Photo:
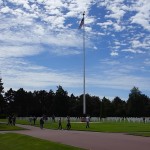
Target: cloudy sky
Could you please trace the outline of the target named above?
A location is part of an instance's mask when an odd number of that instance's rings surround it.
[[[0,0],[0,74],[6,91],[10,88],[16,89],[23,88],[28,91],[41,90],[45,90],[49,91],[51,89],[55,91],[57,86],[60,85],[71,94],[79,95],[83,93],[83,30],[78,29],[82,16],[84,10],[85,12],[85,23],[86,69],[86,93],[102,97],[105,96],[111,99],[117,96],[125,100],[127,99],[131,89],[135,86],[139,88],[142,93],[150,97],[150,0]]]

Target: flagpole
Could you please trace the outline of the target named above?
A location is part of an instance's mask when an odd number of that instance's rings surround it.
[[[86,115],[86,102],[85,89],[85,25],[83,22],[83,115]],[[83,11],[83,21],[84,19],[85,11],[84,13]]]

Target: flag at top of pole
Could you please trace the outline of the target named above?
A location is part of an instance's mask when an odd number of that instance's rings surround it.
[[[80,30],[84,24],[84,18],[85,12],[83,12],[83,17],[80,23],[79,28]]]

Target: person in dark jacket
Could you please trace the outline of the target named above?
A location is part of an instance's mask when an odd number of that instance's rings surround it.
[[[62,131],[62,127],[61,116],[58,121],[58,129],[61,129]]]
[[[71,117],[67,116],[67,130],[70,130],[71,128],[70,118]]]
[[[43,129],[44,122],[43,117],[40,119],[40,128]]]

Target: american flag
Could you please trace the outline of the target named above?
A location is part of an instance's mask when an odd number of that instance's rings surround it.
[[[84,24],[84,17],[83,17],[80,23],[79,28],[80,30]]]

